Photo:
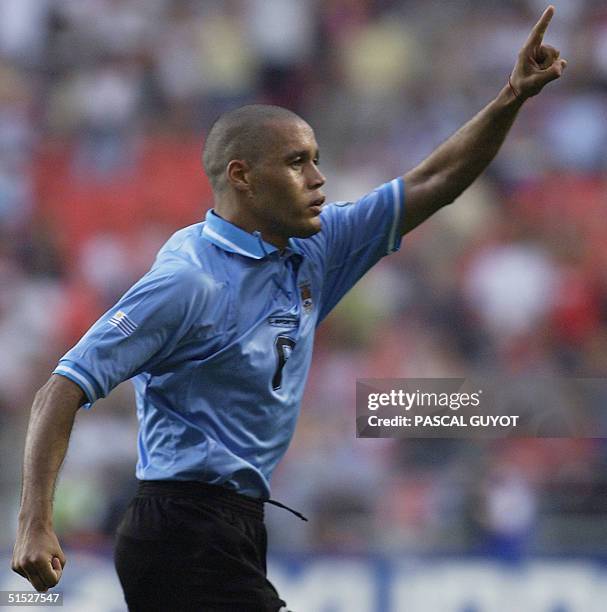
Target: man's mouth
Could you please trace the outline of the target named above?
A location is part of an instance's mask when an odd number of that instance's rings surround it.
[[[325,197],[323,196],[315,199],[309,204],[308,208],[315,217],[321,215],[322,206],[325,201]]]

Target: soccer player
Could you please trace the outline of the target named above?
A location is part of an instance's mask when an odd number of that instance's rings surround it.
[[[75,414],[80,406],[88,407],[122,381],[134,378],[139,422],[137,477],[141,485],[118,530],[116,565],[129,610],[279,611],[286,606],[266,577],[266,538],[262,508],[270,496],[270,475],[287,448],[294,429],[311,355],[315,328],[356,281],[383,256],[398,249],[401,236],[456,199],[488,165],[498,151],[525,100],[562,75],[566,63],[555,48],[543,44],[543,36],[555,11],[551,5],[542,15],[522,49],[510,77],[498,96],[416,168],[376,189],[354,204],[336,203],[322,208],[324,179],[318,167],[319,152],[313,129],[294,113],[278,107],[259,105],[244,106],[218,118],[205,142],[204,165],[214,191],[215,207],[202,222],[176,232],[160,251],[150,271],[127,292],[63,358],[34,399],[26,441],[21,507],[12,567],[42,593],[58,583],[66,560],[52,526],[52,499],[56,478],[67,448]]]

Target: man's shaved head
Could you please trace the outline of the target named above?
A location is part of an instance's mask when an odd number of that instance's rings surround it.
[[[206,138],[203,155],[203,163],[205,171],[215,192],[221,192],[226,186],[225,171],[230,161],[236,159],[245,161],[252,165],[256,163],[271,144],[272,132],[269,128],[270,123],[278,121],[304,121],[297,114],[285,108],[273,105],[253,104],[240,107],[222,114],[213,124]]]

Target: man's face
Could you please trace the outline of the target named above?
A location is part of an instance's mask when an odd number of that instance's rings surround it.
[[[298,237],[305,238],[313,235],[321,229],[320,211],[325,199],[321,189],[326,180],[318,168],[318,147],[312,128],[302,120],[280,120],[267,124],[268,136],[264,143],[266,149],[259,160],[251,168],[249,174],[250,188],[248,205],[249,213],[253,215],[264,240],[281,247],[285,246],[289,237]]]

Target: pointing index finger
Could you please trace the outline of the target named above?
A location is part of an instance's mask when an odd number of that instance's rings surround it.
[[[541,45],[545,33],[555,12],[555,6],[549,5],[544,12],[532,30],[527,41],[526,47],[536,47]]]

